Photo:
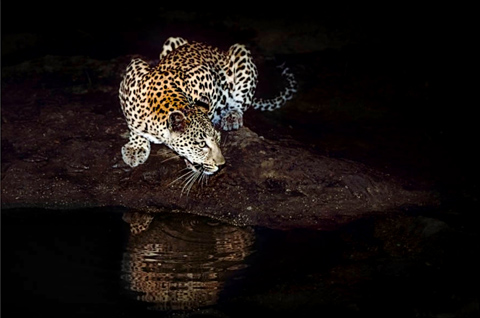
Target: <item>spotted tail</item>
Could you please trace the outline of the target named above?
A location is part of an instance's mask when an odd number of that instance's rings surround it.
[[[293,98],[294,94],[297,90],[297,83],[293,74],[289,69],[282,65],[278,67],[283,68],[282,75],[286,81],[286,85],[284,89],[275,97],[271,99],[264,99],[254,98],[252,105],[254,109],[258,109],[262,111],[272,111],[281,107],[289,100]]]

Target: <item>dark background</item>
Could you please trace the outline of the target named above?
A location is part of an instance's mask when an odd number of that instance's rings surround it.
[[[285,31],[285,38],[300,28],[310,32],[312,37],[299,38],[297,50],[302,52],[302,47],[312,47],[308,40],[314,39],[325,48],[329,48],[328,40],[323,35],[342,37],[342,46],[357,44],[395,49],[397,53],[415,55],[420,61],[432,60],[432,52],[437,56],[450,47],[455,46],[458,36],[451,25],[453,12],[448,12],[449,7],[437,5],[399,3],[377,4],[359,3],[353,4],[348,1],[320,2],[309,4],[296,3],[285,6],[277,4],[263,8],[255,4],[229,2],[223,5],[191,4],[186,5],[154,4],[144,1],[114,5],[108,2],[90,0],[76,3],[5,1],[2,5],[2,35],[25,33],[32,35],[30,43],[25,45],[24,50],[30,45],[31,54],[50,53],[88,54],[106,57],[129,53],[137,53],[147,51],[147,47],[159,47],[163,42],[162,33],[169,31],[175,34],[188,35],[214,42],[221,42],[220,36],[227,42],[231,38],[252,38],[256,34],[273,30]],[[444,17],[444,13],[449,13],[449,20]],[[43,43],[45,52],[39,52]],[[143,47],[136,44],[144,40]]]

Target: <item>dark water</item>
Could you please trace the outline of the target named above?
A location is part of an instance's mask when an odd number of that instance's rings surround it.
[[[121,219],[125,210],[104,208],[78,211],[12,210],[2,211],[2,314],[7,317],[29,314],[39,317],[55,316],[70,317],[93,316],[126,317],[244,317],[248,315],[342,317],[368,316],[372,317],[472,317],[478,314],[477,235],[473,228],[460,224],[456,214],[421,213],[417,212],[361,220],[335,231],[327,232],[303,230],[277,231],[260,228],[237,228],[205,218],[181,214],[158,215],[147,230],[135,236],[130,235],[128,224]]]

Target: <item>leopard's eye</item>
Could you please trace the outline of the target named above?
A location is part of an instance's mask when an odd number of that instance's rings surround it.
[[[206,142],[204,141],[200,141],[199,143],[198,141],[198,146],[201,148],[206,148],[207,146]]]

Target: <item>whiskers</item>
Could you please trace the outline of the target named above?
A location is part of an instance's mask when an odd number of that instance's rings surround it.
[[[224,139],[220,141],[221,147],[222,148],[224,148],[226,146],[228,138],[228,133],[227,135],[226,133],[222,139]]]
[[[208,183],[208,175],[204,173],[204,168],[202,167],[197,168],[192,165],[185,168],[179,171],[181,172],[187,170],[189,170],[171,182],[168,186],[178,182],[183,185],[181,192],[181,196],[184,192],[188,196],[194,184],[197,182],[200,184],[201,188]]]
[[[171,156],[167,158],[160,162],[163,163],[164,163],[171,160],[176,159],[181,159],[181,156],[177,155],[178,154],[175,154],[171,155]]]

